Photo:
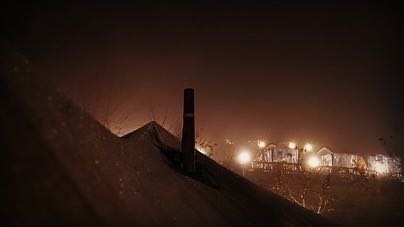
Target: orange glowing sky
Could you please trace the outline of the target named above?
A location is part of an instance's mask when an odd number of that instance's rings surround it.
[[[151,111],[160,122],[166,116],[166,126],[174,130],[181,127],[182,88],[193,87],[196,91],[196,119],[197,133],[214,141],[221,142],[226,138],[234,138],[240,140],[263,138],[276,142],[295,141],[299,144],[310,142],[317,146],[325,145],[341,152],[377,152],[382,149],[377,138],[390,134],[394,126],[399,123],[398,110],[399,81],[397,67],[397,12],[390,6],[344,4],[340,5],[269,4],[264,6],[192,5],[183,6],[157,5],[129,6],[125,5],[77,7],[70,5],[54,8],[41,6],[13,8],[17,12],[11,20],[15,20],[15,27],[8,28],[9,39],[33,60],[38,69],[47,75],[71,97],[101,121],[108,121],[114,132],[125,133],[152,120]]]

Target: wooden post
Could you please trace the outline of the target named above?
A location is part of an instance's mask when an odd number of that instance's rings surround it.
[[[194,90],[190,88],[184,89],[184,104],[183,123],[182,140],[181,145],[183,160],[183,167],[187,172],[191,173],[195,172],[196,168],[195,161],[195,133],[194,110]]]

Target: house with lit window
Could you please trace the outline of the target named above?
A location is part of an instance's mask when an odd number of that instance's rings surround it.
[[[332,152],[329,148],[325,147],[324,147],[319,150],[316,154],[320,161],[320,166],[336,167],[355,168],[367,168],[367,165],[365,160],[362,156],[354,154],[338,153]]]
[[[325,147],[324,147],[320,149],[316,154],[320,161],[320,166],[332,166],[334,165],[335,153],[330,150],[329,148]]]
[[[372,155],[367,157],[367,161],[369,170],[371,170],[375,172],[379,175],[392,175],[399,174],[400,172],[400,165],[399,160],[394,158],[379,154],[377,155]]]
[[[266,146],[261,153],[259,159],[264,162],[279,162],[294,163],[298,163],[298,150],[296,149],[292,149],[287,146],[283,144],[275,145],[277,144],[271,143]]]

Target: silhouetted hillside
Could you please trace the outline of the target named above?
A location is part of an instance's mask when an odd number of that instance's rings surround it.
[[[217,226],[221,225],[240,226],[266,225],[281,226],[322,226],[330,224],[320,217],[271,193],[224,168],[205,156],[198,154],[199,172],[193,176],[188,176],[181,171],[180,164],[181,158],[178,139],[156,123],[152,122],[123,138],[116,137],[97,122],[84,111],[67,100],[62,93],[55,91],[44,81],[33,72],[29,62],[21,55],[4,45],[1,49],[1,72],[0,95],[2,110],[0,114],[2,155],[2,168],[5,179],[1,194],[3,198],[1,203],[2,225],[35,225],[39,224],[68,225],[78,224],[115,226],[124,224],[139,225]]]

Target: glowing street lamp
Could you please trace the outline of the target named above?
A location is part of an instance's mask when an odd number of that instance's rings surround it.
[[[251,155],[249,151],[247,150],[242,150],[239,154],[237,158],[240,164],[244,165],[245,164],[246,164],[251,161]]]
[[[313,150],[313,145],[309,143],[307,143],[306,145],[305,143],[304,150],[309,152]]]
[[[251,162],[251,154],[249,150],[245,149],[244,149],[242,150],[241,150],[237,157],[238,162],[242,165],[242,173],[244,177],[245,175],[245,165]]]
[[[291,142],[290,141],[288,147],[291,149],[296,149],[297,145],[295,144],[297,143]]]
[[[257,143],[258,148],[261,149],[262,149],[266,147],[266,142],[262,140],[258,140]]]
[[[306,162],[309,167],[312,168],[316,168],[320,166],[320,161],[318,157],[314,156],[310,156],[307,160],[307,162]]]

